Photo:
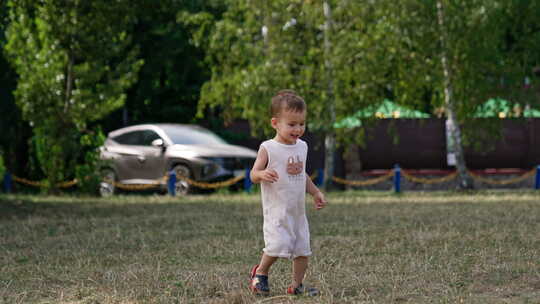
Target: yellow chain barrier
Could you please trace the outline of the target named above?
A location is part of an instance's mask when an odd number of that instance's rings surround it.
[[[71,181],[60,182],[62,183],[60,183],[56,185],[60,188],[69,188],[77,184],[79,180],[75,179]]]
[[[200,182],[196,181],[184,176],[178,175],[177,174],[177,179],[180,179],[185,181],[189,184],[203,189],[212,189],[231,186],[232,185],[245,178],[245,173],[244,173],[240,175],[232,178],[228,180],[219,182],[212,183]]]
[[[224,181],[212,183],[200,182],[177,174],[177,179],[186,181],[189,184],[202,189],[212,189],[230,186],[245,178],[245,173]],[[534,175],[536,171],[536,167],[520,176],[505,180],[495,180],[483,177],[468,170],[467,172],[475,179],[488,184],[503,185],[520,182]],[[111,184],[120,189],[125,190],[145,190],[157,187],[168,181],[168,176],[164,176],[154,181],[150,184],[125,184],[106,179],[104,181]],[[333,176],[332,180],[337,183],[353,186],[362,186],[373,185],[384,181],[394,176],[394,170],[389,170],[388,173],[379,177],[367,180],[359,180],[351,181]],[[457,171],[446,176],[439,178],[422,178],[414,176],[406,171],[402,169],[401,172],[405,178],[413,182],[428,184],[442,183],[453,180],[457,175]],[[13,180],[19,183],[36,187],[43,187],[46,185],[42,182],[33,181],[13,175]],[[57,186],[61,188],[68,188],[77,184],[79,180],[75,180],[58,183]],[[318,172],[316,170],[310,177],[312,180],[318,177]]]
[[[225,181],[218,182],[212,183],[200,182],[181,175],[176,175],[177,180],[184,180],[189,184],[199,188],[206,189],[212,189],[230,186],[245,178],[245,173],[243,174]],[[168,175],[154,181],[150,184],[125,184],[105,179],[105,182],[109,183],[120,189],[125,190],[145,190],[157,187],[164,183],[168,182]]]
[[[408,173],[404,170],[401,170],[401,172],[405,178],[413,182],[427,184],[431,184],[447,182],[452,180],[457,176],[457,172],[452,173],[446,176],[438,178],[422,178],[414,176]]]
[[[379,177],[367,180],[363,180],[349,181],[348,180],[333,176],[332,179],[334,181],[341,184],[353,186],[363,186],[376,184],[384,181],[394,176],[394,171],[390,170],[388,173]]]
[[[483,177],[469,170],[467,171],[471,176],[472,178],[477,180],[488,184],[499,185],[504,185],[521,182],[522,181],[530,177],[535,174],[536,170],[536,168],[534,168],[520,176],[512,178],[505,180],[495,180]]]
[[[45,185],[41,182],[31,181],[27,179],[18,177],[14,175],[13,176],[13,180],[16,182],[30,186],[38,187],[42,187]]]
[[[26,185],[36,187],[44,187],[46,183],[41,182],[33,181],[23,178],[18,177],[14,175],[13,176],[13,180],[16,182]],[[68,188],[73,186],[79,182],[75,178],[74,180],[61,182],[57,184],[57,187],[62,188]]]

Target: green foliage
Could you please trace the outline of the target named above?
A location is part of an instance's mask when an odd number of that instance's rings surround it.
[[[199,14],[191,16],[184,15],[181,19],[195,28],[193,36],[196,44],[203,45],[207,52],[206,62],[210,65],[212,73],[210,82],[203,86],[199,103],[199,117],[203,116],[206,108],[219,106],[226,121],[230,121],[238,116],[249,119],[254,129],[260,132],[266,125],[257,122],[254,117],[266,109],[266,101],[271,89],[263,83],[267,80],[260,77],[262,57],[262,37],[260,33],[261,24],[258,19],[261,15],[261,11],[266,5],[257,8],[251,2],[230,1],[226,11],[221,19],[214,21],[213,16],[206,14]],[[250,82],[242,87],[242,83],[249,80]]]
[[[19,167],[23,167],[21,163],[14,160],[18,157],[15,148],[20,141],[20,135],[23,128],[21,121],[21,112],[16,108],[14,97],[12,92],[15,90],[17,83],[17,75],[5,58],[3,50],[6,43],[6,39],[4,33],[8,23],[7,12],[7,3],[4,1],[0,1],[0,112],[2,116],[0,120],[0,130],[5,131],[0,134],[0,150],[3,150],[6,163],[14,173]],[[22,139],[23,143],[26,138]]]
[[[188,15],[196,12],[220,10],[212,1],[186,1],[165,0],[161,1],[138,1],[132,4],[137,15],[137,20],[132,37],[133,43],[139,46],[139,56],[146,62],[140,70],[138,80],[128,92],[125,108],[128,114],[128,123],[167,122],[191,123],[194,119],[201,85],[208,77],[208,71],[203,62],[203,52],[192,43],[184,22],[177,22],[177,12],[181,11]],[[116,116],[106,123],[113,129],[121,126],[117,115],[121,113],[115,113]]]
[[[71,152],[79,151],[72,146],[78,144],[76,132],[85,130],[87,123],[101,118],[123,105],[126,97],[124,91],[137,79],[137,73],[143,62],[137,59],[137,48],[133,47],[129,33],[135,19],[129,1],[73,1],[49,0],[37,2],[9,0],[8,4],[10,11],[10,23],[6,32],[7,40],[6,55],[20,77],[15,94],[17,105],[21,110],[24,119],[34,126],[36,149],[41,166],[48,178],[48,183],[54,188],[56,183],[74,172],[72,160],[78,157]]]
[[[156,2],[130,1],[0,0],[0,45],[4,52],[0,56],[0,112],[6,113],[0,121],[0,142],[9,168],[29,163],[14,158],[26,138],[27,122],[36,128],[32,142],[41,166],[52,185],[75,175],[75,163],[85,158],[81,153],[90,147],[81,145],[80,134],[88,134],[87,124],[98,119],[108,129],[120,127],[119,109],[125,107],[129,115],[128,122],[196,122],[194,115],[198,112],[198,118],[248,119],[256,136],[272,134],[268,121],[268,100],[278,89],[289,88],[298,91],[308,102],[310,131],[331,132],[330,102],[334,103],[336,121],[387,97],[410,108],[432,113],[444,108],[444,74],[441,64],[441,29],[437,22],[436,1],[405,0],[401,1],[381,0],[377,1],[229,0],[190,1],[165,0]],[[540,79],[531,69],[540,65],[540,2],[534,0],[460,1],[441,0],[445,7],[447,45],[457,116],[464,128],[464,142],[479,144],[488,133],[497,135],[499,120],[475,121],[470,115],[490,97],[502,97],[513,103],[529,104],[532,108],[540,108]],[[325,50],[325,18],[322,2],[330,3],[333,22],[329,38],[330,48]],[[366,131],[341,129],[338,134],[341,142],[361,141]],[[219,133],[231,141],[237,140],[232,134]],[[363,119],[361,124],[368,128],[373,121]],[[522,88],[526,78],[530,88]],[[328,92],[330,79],[334,90]]]
[[[46,186],[42,189],[47,192],[55,192],[58,184],[68,179],[73,177],[73,172],[79,153],[79,147],[78,142],[79,132],[74,128],[64,129],[55,124],[50,124],[46,125],[42,124],[33,128],[34,135],[32,139],[35,150],[36,156],[41,168],[47,174],[47,179],[43,181]]]
[[[512,105],[518,103],[534,105],[540,103],[533,89],[523,90],[525,78],[529,79],[532,88],[540,87],[540,80],[532,74],[532,68],[539,65],[540,59],[536,50],[540,50],[539,27],[540,9],[537,1],[494,1],[490,0],[468,1],[426,1],[406,0],[392,3],[393,9],[387,9],[388,15],[385,19],[393,30],[387,33],[388,40],[392,43],[390,47],[394,68],[387,78],[394,100],[412,107],[422,107],[441,114],[453,107],[459,123],[462,127],[462,141],[464,145],[484,151],[492,148],[488,140],[500,136],[500,121],[496,119],[475,119],[475,113],[488,99],[501,97],[510,101]],[[442,58],[444,51],[447,55],[449,73],[448,80],[452,89],[452,98],[449,105],[445,104],[445,72],[442,65]],[[444,6],[445,29],[437,23],[437,2]],[[447,39],[445,46],[440,42],[443,36]]]
[[[504,33],[505,35],[505,41],[500,45],[505,55],[501,57],[502,64],[505,68],[504,78],[499,91],[499,95],[514,103],[529,104],[532,108],[540,109],[540,64],[540,16],[540,2],[533,0],[510,0],[501,2],[500,7],[499,22],[505,25]]]
[[[212,18],[206,15],[198,16],[191,21],[202,25],[194,35],[195,40],[206,47],[208,54],[206,59],[212,70],[211,80],[203,86],[199,106],[199,115],[203,116],[208,109],[218,109],[226,121],[241,117],[249,120],[255,134],[272,134],[268,121],[268,102],[275,92],[284,88],[294,89],[303,96],[308,104],[310,130],[327,132],[332,130],[333,118],[328,110],[329,102],[334,103],[337,121],[369,105],[380,102],[387,94],[387,76],[393,68],[393,60],[388,55],[390,24],[383,19],[386,7],[378,2],[364,1],[331,1],[333,24],[328,38],[330,47],[324,48],[324,25],[326,21],[322,3],[311,1],[283,1],[278,0],[261,3],[251,1],[230,1],[228,9],[218,21],[209,29]],[[329,81],[333,82],[332,92],[328,91]],[[352,138],[341,133],[343,139]]]
[[[97,194],[101,180],[100,172],[103,162],[100,158],[100,152],[98,148],[104,143],[106,137],[99,128],[95,131],[80,137],[80,144],[84,150],[84,160],[82,164],[76,165],[75,170],[75,174],[79,191],[83,193],[93,195]]]
[[[310,114],[309,126],[313,130],[329,130],[331,117],[328,117],[327,84],[323,28],[325,22],[322,2],[277,0],[264,2],[231,0],[225,14],[219,17],[207,14],[192,15],[186,22],[198,25],[193,32],[193,39],[208,50],[206,60],[212,69],[211,80],[203,86],[199,108],[199,117],[207,114],[208,109],[217,109],[226,121],[241,117],[249,120],[256,135],[272,133],[267,122],[267,102],[278,89],[289,88],[297,90],[308,101]],[[424,111],[434,112],[444,106],[444,72],[441,65],[441,33],[437,20],[436,2],[412,0],[398,1],[383,0],[379,1],[329,1],[333,15],[333,26],[330,38],[330,74],[334,84],[334,101],[337,120],[388,97],[401,104]],[[463,122],[470,119],[470,113],[490,97],[517,94],[526,76],[532,79],[531,68],[538,63],[538,56],[530,49],[539,49],[538,29],[539,5],[536,1],[444,1],[449,60],[458,118]],[[502,90],[498,90],[497,85],[502,78],[507,83]]]
[[[441,35],[445,35],[448,40],[444,50],[447,52],[456,109],[459,120],[463,123],[472,118],[475,110],[491,97],[510,97],[511,102],[516,103],[523,101],[517,96],[522,92],[525,76],[538,84],[538,80],[532,76],[532,67],[538,64],[540,57],[530,50],[540,50],[539,34],[533,31],[540,16],[539,5],[534,1],[494,1],[490,0],[470,1],[440,1],[444,6],[446,27],[443,32],[437,22],[437,11],[435,1],[406,0],[396,3],[397,7],[388,10],[388,21],[394,30],[388,33],[393,43],[391,49],[395,52],[394,71],[388,78],[395,100],[413,106],[418,106],[425,102],[432,111],[444,106],[444,73],[441,63],[442,50]]]
[[[136,59],[137,50],[131,47],[128,32],[131,13],[121,7],[126,4],[121,1],[111,6],[108,1],[62,5],[61,1],[50,0],[30,6],[11,0],[11,22],[7,30],[8,42],[6,46],[7,55],[20,77],[19,83],[16,91],[17,103],[22,110],[24,118],[36,124],[40,121],[53,118],[68,123],[73,123],[78,129],[83,129],[87,122],[100,118],[122,105],[125,99],[124,90],[132,84],[142,63]]]

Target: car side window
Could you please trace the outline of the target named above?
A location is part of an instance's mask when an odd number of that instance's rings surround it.
[[[113,138],[112,139],[120,144],[127,145],[142,145],[143,135],[143,131],[132,131],[134,132],[129,132],[115,137]]]
[[[144,130],[142,134],[142,145],[149,146],[151,146],[152,142],[156,139],[160,139],[161,137],[155,132],[151,130]]]

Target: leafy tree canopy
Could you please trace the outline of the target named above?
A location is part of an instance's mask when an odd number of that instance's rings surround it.
[[[137,73],[143,62],[137,58],[138,49],[132,45],[130,33],[134,20],[134,14],[129,1],[67,1],[63,0],[23,1],[8,0],[10,22],[6,32],[7,42],[5,47],[8,58],[19,76],[15,97],[24,118],[33,126],[40,163],[48,179],[50,187],[55,187],[56,182],[72,174],[75,161],[77,157],[77,132],[84,131],[88,123],[101,118],[123,105],[126,97],[124,92],[136,79]]]
[[[209,108],[218,107],[228,121],[239,116],[248,119],[257,134],[272,133],[267,123],[268,101],[275,92],[286,87],[295,90],[306,99],[310,113],[309,123],[311,130],[331,131],[333,118],[328,111],[329,102],[335,104],[336,120],[379,100],[385,96],[385,76],[390,65],[381,59],[385,51],[385,25],[378,22],[382,9],[370,1],[361,2],[349,1],[328,1],[333,10],[332,31],[326,35],[324,29],[326,21],[323,4],[313,1],[231,1],[221,20],[217,20],[212,28],[201,27],[201,31],[207,31],[194,36],[207,48],[207,61],[212,69],[211,80],[203,86],[199,108],[199,116]],[[332,100],[328,100],[328,81],[333,80]],[[331,46],[325,50],[325,34]]]

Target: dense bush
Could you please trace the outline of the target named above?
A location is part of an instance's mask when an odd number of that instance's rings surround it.
[[[103,143],[105,139],[105,136],[99,127],[97,131],[91,134],[86,134],[81,137],[80,145],[85,149],[84,154],[84,163],[75,166],[75,175],[78,183],[79,193],[94,195],[98,194],[99,186],[101,179],[99,170],[103,162],[99,157],[99,148]]]

